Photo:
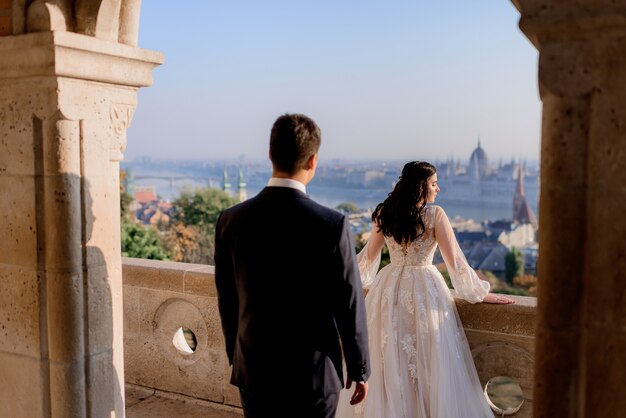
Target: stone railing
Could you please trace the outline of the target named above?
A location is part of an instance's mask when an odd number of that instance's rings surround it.
[[[213,266],[124,258],[123,262],[124,304],[125,376],[126,383],[228,405],[240,406],[237,389],[229,384],[230,372],[225,352],[217,304]],[[515,417],[530,417],[532,408],[532,389],[534,356],[535,298],[515,297],[517,304],[503,306],[482,304],[472,305],[463,301],[456,302],[483,386],[491,377],[508,376],[518,380],[527,401]],[[172,340],[180,327],[190,330],[195,335],[195,351],[186,354],[176,348]]]
[[[512,305],[477,304],[473,305],[463,300],[456,299],[457,307],[474,359],[481,383],[484,387],[491,378],[500,376],[514,378],[519,384],[524,396],[524,403],[521,408],[514,416],[518,418],[532,418],[534,353],[536,314],[536,298],[528,297],[510,296],[516,303]]]

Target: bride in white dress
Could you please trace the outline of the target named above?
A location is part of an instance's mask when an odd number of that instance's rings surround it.
[[[363,285],[367,289],[366,306],[372,371],[368,384],[367,398],[358,405],[351,406],[349,390],[341,391],[336,417],[397,418],[493,418],[493,414],[485,399],[453,297],[438,269],[431,263],[438,244],[457,296],[470,302],[513,303],[508,297],[489,293],[490,284],[480,279],[467,262],[458,245],[448,218],[441,207],[432,205],[439,190],[435,166],[425,162],[411,162],[404,166],[400,179],[386,200],[377,207],[372,217],[374,224],[368,242],[358,256]],[[377,273],[382,246],[387,244],[392,262]]]

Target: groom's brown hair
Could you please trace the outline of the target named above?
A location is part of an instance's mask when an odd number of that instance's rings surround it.
[[[305,164],[312,155],[318,152],[321,142],[321,131],[315,122],[310,118],[302,114],[284,114],[275,121],[272,128],[270,138],[270,158],[275,169],[290,174],[296,173],[300,169],[305,168]]]

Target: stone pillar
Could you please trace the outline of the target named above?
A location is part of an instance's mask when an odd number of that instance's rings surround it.
[[[607,417],[626,410],[626,296],[624,278],[626,267],[626,51],[626,1],[594,0],[563,1],[529,0],[512,0],[521,12],[520,27],[539,50],[539,90],[543,104],[538,274],[539,278],[534,417]]]
[[[126,132],[136,106],[137,88],[152,84],[151,70],[163,61],[162,54],[111,41],[110,23],[103,39],[67,31],[48,31],[0,37],[0,236],[0,403],[3,417],[124,417],[124,390],[122,289],[119,208],[119,162],[126,145]],[[139,9],[129,6],[122,20],[131,35],[119,33],[132,43],[136,38],[127,17]],[[39,1],[41,8],[53,3]]]

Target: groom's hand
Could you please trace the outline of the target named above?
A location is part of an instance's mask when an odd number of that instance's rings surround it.
[[[366,398],[368,390],[368,386],[367,382],[355,382],[355,389],[350,401],[350,405],[355,405],[361,402]],[[350,389],[353,383],[351,379],[347,377],[346,389]]]

